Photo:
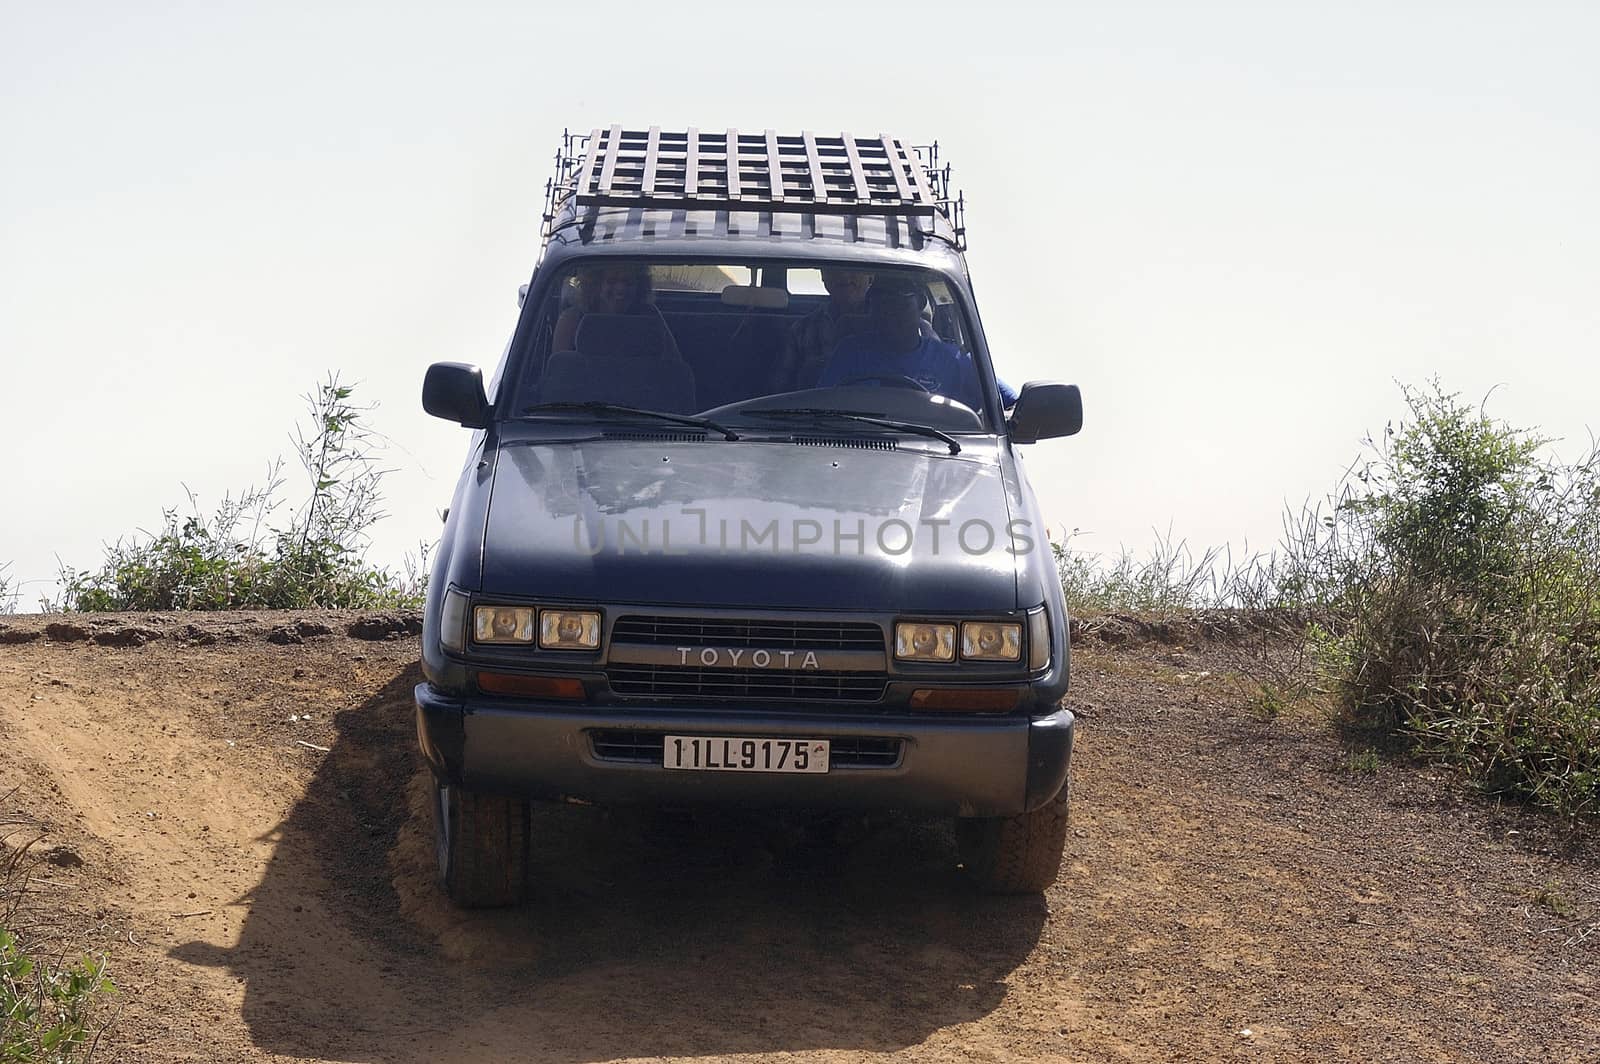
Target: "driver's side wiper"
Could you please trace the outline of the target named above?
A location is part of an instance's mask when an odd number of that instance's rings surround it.
[[[749,415],[790,419],[828,417],[850,420],[941,440],[949,446],[951,455],[959,454],[962,448],[954,437],[931,426],[885,419],[862,412],[824,408],[747,408],[739,411],[740,415]]]
[[[556,402],[537,404],[526,408],[522,411],[523,415],[544,413],[583,412],[602,415],[607,414],[650,417],[674,423],[688,425],[720,432],[726,441],[736,441],[741,438],[735,431],[712,420],[697,416],[683,415],[599,401],[584,401],[580,402]]]

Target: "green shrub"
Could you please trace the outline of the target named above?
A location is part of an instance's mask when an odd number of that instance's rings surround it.
[[[226,497],[210,517],[201,513],[191,493],[188,514],[165,510],[161,532],[122,538],[108,548],[101,567],[89,573],[62,567],[63,598],[53,606],[71,611],[355,608],[420,605],[427,582],[420,563],[399,574],[366,563],[369,528],[382,517],[380,485],[384,474],[374,454],[378,439],[363,419],[368,410],[351,403],[352,389],[331,377],[306,397],[311,421],[294,433],[295,450],[308,479],[307,497],[281,528],[271,524],[280,507],[281,461],[269,465],[265,486]]]
[[[1405,390],[1410,417],[1370,443],[1367,457],[1335,496],[1331,513],[1290,548],[1285,571],[1301,574],[1337,619],[1335,644],[1323,657],[1342,713],[1355,727],[1402,733],[1423,753],[1463,765],[1491,791],[1521,795],[1561,812],[1600,811],[1600,453],[1567,463],[1546,456],[1546,441],[1462,403],[1435,383],[1429,391]]]
[[[72,964],[44,965],[23,951],[12,933],[0,926],[0,1064],[60,1064],[87,1059],[92,1052],[91,1023],[102,996],[115,992],[103,959],[83,958]]]
[[[1264,713],[1281,707],[1278,691],[1328,693],[1349,725],[1377,739],[1388,733],[1427,756],[1458,764],[1491,792],[1522,796],[1563,813],[1600,812],[1600,449],[1568,463],[1549,456],[1548,441],[1465,404],[1433,383],[1428,389],[1402,389],[1409,416],[1368,441],[1366,450],[1324,504],[1289,511],[1280,550],[1241,561],[1214,549],[1195,559],[1183,544],[1160,537],[1144,561],[1124,551],[1113,565],[1054,544],[1069,610],[1168,613],[1211,607],[1290,610],[1289,617],[1318,619],[1289,651],[1264,639],[1266,652],[1286,659],[1266,662]]]
[[[20,944],[15,931],[27,890],[27,882],[32,860],[28,853],[39,837],[38,826],[20,815],[0,812],[0,1064],[51,1064],[87,1060],[95,1047],[89,1031],[100,999],[116,990],[107,976],[104,959],[83,958],[71,964],[43,964]],[[8,804],[13,792],[0,796],[0,804]]]

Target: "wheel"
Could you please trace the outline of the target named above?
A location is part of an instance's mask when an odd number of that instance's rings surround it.
[[[465,909],[509,906],[521,903],[526,898],[529,860],[529,811],[527,801],[496,795],[483,794],[436,783],[434,810],[437,861],[440,881],[452,903]]]
[[[964,866],[976,884],[987,892],[999,894],[1024,894],[1041,892],[1054,883],[1061,866],[1069,825],[1070,781],[1055,798],[1034,811],[1013,817],[964,820],[957,823]]]
[[[866,374],[852,377],[838,383],[841,387],[854,384],[873,382],[887,384],[891,386],[913,388],[926,392],[931,392],[928,387],[912,377],[899,374]]]

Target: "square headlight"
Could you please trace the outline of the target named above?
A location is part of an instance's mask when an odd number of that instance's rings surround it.
[[[961,624],[961,654],[964,659],[987,661],[1021,661],[1022,625],[1015,623],[976,621],[966,621]]]
[[[473,612],[473,638],[475,642],[486,644],[531,644],[534,639],[534,609],[527,607],[497,606],[476,606]]]
[[[601,614],[591,611],[568,611],[547,609],[540,611],[539,643],[543,649],[573,649],[592,650],[599,648],[600,640]]]
[[[942,624],[919,622],[898,622],[895,627],[895,655],[897,659],[916,661],[949,662],[955,660],[955,646],[956,628],[955,624]]]

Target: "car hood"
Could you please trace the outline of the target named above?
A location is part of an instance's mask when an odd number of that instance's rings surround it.
[[[486,593],[567,600],[767,608],[1008,611],[1017,608],[1017,546],[997,449],[978,446],[955,456],[919,440],[888,449],[757,440],[669,442],[605,439],[554,442],[528,437],[505,439],[499,444],[484,539],[482,587]]]

